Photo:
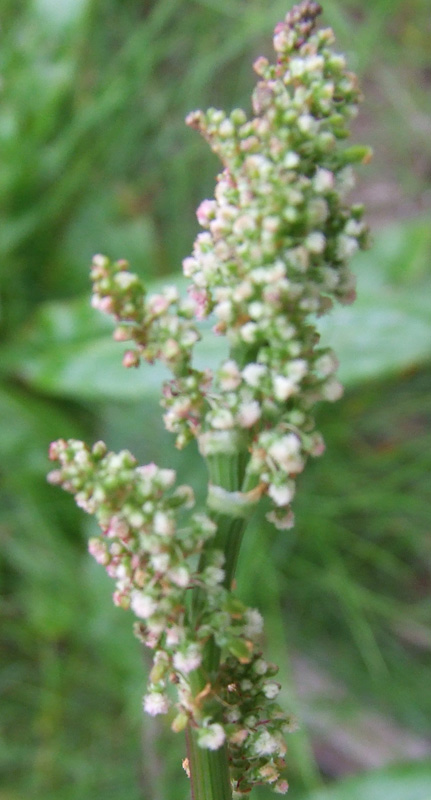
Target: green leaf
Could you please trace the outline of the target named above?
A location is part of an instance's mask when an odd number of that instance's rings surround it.
[[[15,342],[4,349],[1,360],[2,369],[32,388],[54,396],[96,401],[129,401],[159,396],[162,381],[170,376],[169,371],[159,362],[153,365],[144,364],[138,369],[127,369],[122,366],[122,356],[128,345],[115,343],[110,336],[114,326],[111,320],[91,307],[89,295],[74,301],[49,303],[41,305],[30,324]],[[227,352],[226,342],[212,335],[197,345],[196,366],[215,368]],[[157,290],[161,283],[151,284],[151,290]],[[184,280],[175,282],[183,289]]]
[[[332,347],[340,361],[340,380],[349,387],[370,379],[384,378],[431,359],[431,332],[429,298],[431,290],[430,249],[429,236],[422,235],[422,251],[416,248],[414,263],[409,262],[409,254],[413,252],[411,247],[407,252],[408,244],[412,239],[414,223],[388,227],[378,234],[371,250],[357,255],[354,262],[354,270],[358,278],[357,300],[353,306],[339,307],[319,322],[323,343]],[[397,244],[395,252],[393,245],[394,240]]]
[[[346,779],[324,790],[313,793],[307,797],[307,800],[431,800],[431,759],[429,761],[390,766],[364,774],[360,776]]]
[[[245,641],[241,639],[234,637],[230,637],[227,642],[226,645],[229,652],[242,663],[249,663],[250,659],[250,651]]]
[[[348,148],[343,151],[343,157],[346,163],[350,164],[359,163],[368,163],[372,156],[372,148],[362,145],[355,145]]]
[[[8,468],[5,472],[7,482],[15,482],[21,480],[24,484],[36,476],[45,476],[49,464],[47,452],[50,441],[61,436],[80,438],[85,435],[83,426],[60,410],[50,401],[33,397],[25,392],[3,386],[0,389],[0,417],[3,421],[2,432],[0,439],[0,455],[2,466]]]

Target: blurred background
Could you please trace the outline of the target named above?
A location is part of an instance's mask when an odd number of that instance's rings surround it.
[[[158,397],[160,374],[155,367],[126,372],[121,366],[122,347],[110,340],[111,322],[89,308],[89,262],[96,251],[128,259],[149,284],[179,274],[181,258],[189,254],[198,227],[193,213],[200,199],[211,196],[219,165],[203,140],[183,123],[187,111],[208,105],[249,108],[255,56],[270,53],[272,28],[293,4],[282,0],[0,0],[1,32],[0,174],[1,330],[0,357],[0,574],[2,582],[0,800],[78,800],[100,797],[115,800],[187,800],[190,791],[181,767],[183,739],[141,714],[141,699],[147,676],[146,656],[131,633],[132,616],[112,606],[110,580],[87,554],[86,539],[92,524],[61,491],[46,484],[48,442],[58,437],[104,438],[112,450],[129,446],[140,460],[178,467],[179,458],[161,424]],[[360,172],[355,196],[366,203],[375,246],[355,260],[360,295],[356,306],[335,311],[321,331],[338,352],[346,393],[342,402],[319,410],[319,424],[328,445],[324,458],[309,465],[299,485],[295,530],[280,534],[256,520],[245,540],[237,588],[243,598],[266,615],[266,652],[281,665],[284,703],[298,714],[301,729],[289,738],[290,797],[300,800],[429,800],[431,793],[431,499],[429,489],[431,461],[431,91],[431,18],[428,0],[324,0],[324,24],[334,27],[339,45],[360,77],[365,98],[353,137],[374,147],[374,163]],[[181,454],[181,480],[205,491],[194,450]],[[216,353],[202,351],[208,364]],[[273,796],[257,789],[256,799]]]

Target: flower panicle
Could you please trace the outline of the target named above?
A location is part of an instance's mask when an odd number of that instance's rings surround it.
[[[237,108],[229,114],[216,109],[192,112],[185,121],[205,137],[223,163],[213,199],[203,200],[196,214],[203,231],[197,235],[192,255],[183,261],[183,270],[194,286],[193,293],[199,297],[199,313],[215,316],[215,332],[228,338],[232,354],[218,370],[198,437],[208,454],[213,433],[214,448],[219,448],[218,430],[235,437],[239,431],[246,434],[249,457],[245,483],[257,483],[273,504],[267,518],[281,529],[293,526],[291,506],[297,474],[302,471],[309,456],[318,456],[325,450],[322,438],[315,428],[312,408],[319,400],[336,401],[343,389],[336,377],[338,362],[332,350],[321,346],[315,319],[329,312],[335,302],[350,303],[355,299],[355,279],[348,266],[353,254],[368,245],[367,227],[362,220],[363,207],[345,203],[345,194],[353,186],[352,164],[370,159],[370,149],[360,146],[344,147],[350,122],[362,97],[355,76],[347,70],[344,57],[333,51],[334,35],[330,29],[316,30],[316,20],[321,10],[318,3],[306,0],[289,12],[274,31],[275,64],[261,57],[254,64],[259,79],[252,98],[252,116]]]
[[[193,305],[191,301],[181,298],[176,286],[165,286],[160,293],[148,295],[142,282],[136,274],[129,271],[129,263],[124,260],[112,262],[105,256],[99,254],[93,257],[91,273],[93,284],[92,304],[94,308],[114,316],[117,326],[114,332],[114,340],[122,342],[130,340],[135,343],[135,348],[126,351],[123,362],[126,367],[138,366],[141,359],[151,363],[159,359],[177,376],[187,375],[190,371],[191,356],[194,345],[199,341],[200,336],[193,322]]]
[[[224,587],[224,554],[215,548],[206,551],[205,568],[199,571],[192,565],[215,533],[215,525],[206,514],[193,512],[180,528],[179,516],[194,507],[193,492],[189,486],[175,486],[175,470],[159,468],[153,463],[140,467],[130,451],[110,452],[102,441],[90,448],[79,440],[58,440],[50,446],[50,459],[60,466],[49,474],[49,481],[72,493],[79,507],[96,517],[102,533],[89,539],[89,552],[115,581],[114,604],[131,610],[137,618],[135,634],[155,654],[143,703],[144,711],[153,716],[168,713],[172,705],[172,688],[177,688],[176,715],[171,726],[178,732],[191,723],[197,730],[200,747],[215,750],[228,742],[233,762],[249,763],[249,779],[271,763],[271,775],[280,769],[283,733],[289,725],[289,719],[274,702],[280,687],[273,679],[277,669],[263,660],[259,644],[263,629],[263,620],[258,610],[248,608]],[[192,676],[197,672],[205,677],[203,664],[205,645],[211,637],[226,655],[216,684],[197,694]],[[206,591],[206,603],[197,623],[190,627],[188,597],[193,586]]]
[[[172,730],[194,729],[199,747],[215,751],[227,745],[234,799],[247,796],[255,784],[268,784],[276,793],[286,794],[284,736],[295,724],[277,703],[276,667],[266,662],[261,652],[263,621],[259,613],[235,599],[227,583],[232,570],[218,544],[216,520],[222,517],[244,525],[263,495],[271,506],[266,517],[279,529],[289,529],[294,523],[292,508],[296,481],[308,458],[323,454],[324,442],[315,425],[313,408],[318,401],[337,401],[343,390],[336,376],[338,361],[331,349],[321,346],[316,319],[330,311],[335,302],[349,304],[355,299],[355,280],[348,266],[353,255],[367,246],[368,236],[361,205],[347,205],[345,195],[354,184],[352,165],[370,160],[369,149],[344,144],[361,98],[355,75],[348,71],[344,57],[335,52],[333,31],[315,28],[321,6],[313,0],[304,0],[274,29],[275,62],[260,57],[254,64],[258,79],[252,98],[251,116],[237,108],[229,114],[215,109],[191,112],[186,122],[202,134],[223,163],[213,198],[204,200],[196,211],[201,230],[182,268],[190,283],[186,300],[171,286],[151,296],[126,262],[95,255],[92,268],[94,307],[116,318],[115,340],[134,344],[124,355],[125,367],[160,359],[174,375],[163,387],[164,422],[180,449],[195,438],[210,475],[206,512],[195,512],[192,487],[176,485],[176,472],[150,464],[141,467],[130,452],[110,453],[102,441],[90,448],[75,439],[52,444],[49,457],[60,465],[50,473],[50,481],[75,495],[76,504],[97,518],[102,533],[90,539],[89,551],[115,581],[114,603],[135,613],[135,635],[153,651],[153,663],[142,707],[151,715],[165,714],[175,705]],[[214,333],[227,339],[230,352],[215,371],[195,369],[193,351],[199,339],[199,322],[212,316]],[[215,647],[221,659],[209,670],[208,655]]]
[[[151,362],[160,357],[172,370],[175,378],[163,386],[164,426],[176,436],[176,446],[182,448],[195,437],[204,456],[211,455],[212,443],[219,453],[222,439],[230,449],[239,436],[249,460],[244,483],[259,486],[272,505],[267,517],[278,529],[290,528],[294,520],[291,508],[297,474],[302,471],[309,456],[318,456],[324,451],[323,439],[315,429],[313,406],[321,400],[333,402],[343,394],[336,376],[338,361],[331,349],[321,346],[315,318],[329,312],[335,302],[351,303],[355,296],[355,279],[349,268],[350,258],[368,243],[367,227],[362,220],[362,206],[345,204],[345,194],[353,186],[352,164],[370,159],[369,148],[344,146],[351,118],[355,116],[361,96],[355,76],[347,70],[345,58],[334,51],[334,35],[330,29],[315,29],[321,6],[312,0],[306,0],[289,12],[274,32],[275,63],[259,57],[254,66],[259,79],[252,98],[253,113],[249,117],[239,108],[228,114],[215,109],[190,113],[186,122],[202,133],[223,162],[213,199],[203,200],[196,213],[203,231],[197,236],[192,255],[183,261],[183,272],[190,282],[187,300],[180,299],[174,286],[148,298],[138,277],[129,272],[127,262],[112,263],[98,255],[93,262],[94,306],[114,314],[119,324],[114,335],[118,340],[134,339],[135,349],[126,351],[124,364],[135,367],[141,357]],[[214,374],[210,370],[198,371],[192,365],[193,348],[199,337],[197,323],[211,314],[215,321],[215,332],[228,338],[231,353]]]

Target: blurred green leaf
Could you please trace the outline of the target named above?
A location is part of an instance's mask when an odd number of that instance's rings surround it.
[[[34,0],[34,10],[37,15],[40,15],[42,24],[49,29],[51,28],[55,31],[69,25],[77,22],[86,9],[89,4],[89,0],[62,0],[60,3],[55,0]]]
[[[109,401],[113,400],[127,402],[150,396],[154,398],[158,397],[162,381],[170,375],[168,371],[159,361],[154,365],[143,364],[138,370],[127,370],[122,365],[122,355],[126,347],[113,342],[109,334],[113,328],[113,323],[105,316],[91,308],[89,296],[76,300],[62,303],[50,303],[41,305],[31,322],[15,343],[3,348],[2,368],[28,386],[54,396],[86,400]],[[197,347],[196,366],[216,368],[226,351],[226,342],[217,337],[208,335]],[[182,288],[185,284],[182,279],[176,283]],[[158,283],[150,285],[150,289],[159,288]]]
[[[347,779],[326,789],[308,796],[306,800],[431,800],[431,759],[430,761],[391,766],[356,777]]]
[[[333,347],[340,360],[340,376],[344,383],[349,386],[371,378],[383,378],[409,367],[422,363],[431,357],[431,327],[429,323],[429,295],[431,288],[431,241],[429,220],[417,220],[386,226],[374,236],[372,249],[356,256],[353,267],[358,279],[357,300],[352,307],[335,309],[333,313],[322,319],[320,325],[323,341]]]
[[[334,312],[322,319],[319,324],[323,343],[332,346],[340,361],[340,378],[345,385],[350,387],[366,380],[384,378],[410,367],[415,366],[431,358],[431,334],[429,298],[431,291],[431,264],[429,231],[421,225],[421,269],[417,269],[408,261],[409,242],[415,239],[418,222],[390,226],[376,234],[372,250],[357,255],[354,262],[354,270],[358,278],[357,300],[352,307],[337,307]]]
[[[54,438],[62,436],[78,438],[85,435],[83,426],[79,422],[57,407],[51,401],[35,397],[15,388],[0,386],[0,417],[3,421],[0,445],[1,472],[7,465],[6,480],[28,482],[29,477],[34,478],[45,474],[48,465],[47,450],[49,444]]]

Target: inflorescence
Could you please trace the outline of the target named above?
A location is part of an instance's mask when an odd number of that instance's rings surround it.
[[[130,452],[110,453],[102,441],[90,450],[83,442],[59,440],[51,445],[50,458],[59,462],[60,468],[51,472],[49,479],[75,495],[76,503],[88,513],[96,515],[102,534],[89,540],[89,551],[115,581],[114,603],[123,608],[131,608],[137,618],[135,633],[143,643],[154,651],[154,660],[143,705],[146,712],[153,716],[167,713],[172,705],[168,687],[176,687],[177,713],[172,723],[173,730],[180,731],[190,722],[199,729],[199,745],[214,751],[227,741],[231,747],[233,775],[235,780],[235,764],[242,765],[238,780],[243,788],[266,776],[284,786],[283,779],[279,780],[285,749],[283,734],[292,728],[292,721],[274,701],[281,687],[273,679],[278,669],[262,658],[259,645],[264,620],[258,611],[247,607],[224,586],[224,554],[216,548],[210,549],[204,570],[198,570],[199,556],[216,531],[215,523],[204,513],[189,513],[195,503],[192,488],[186,485],[175,487],[175,470],[157,468],[155,464],[139,466]],[[213,681],[204,666],[205,645],[211,640],[228,655],[218,674]],[[205,603],[192,619],[188,597],[192,588],[205,592]],[[192,675],[200,671],[204,688],[196,694]]]
[[[171,703],[168,686],[177,686],[177,713],[172,726],[178,731],[190,723],[199,729],[199,745],[214,750],[228,743],[235,797],[246,795],[255,783],[269,783],[279,794],[288,790],[282,774],[285,749],[283,734],[292,724],[274,701],[280,687],[273,679],[276,669],[263,660],[258,646],[263,624],[259,613],[234,598],[225,580],[224,553],[214,545],[216,512],[244,518],[264,495],[270,507],[266,517],[279,529],[292,527],[295,480],[309,456],[319,456],[325,448],[311,412],[317,401],[339,399],[343,390],[335,375],[338,363],[332,350],[320,346],[315,319],[330,310],[334,302],[352,303],[356,285],[347,265],[353,254],[368,243],[360,205],[347,206],[343,198],[353,184],[352,164],[370,159],[367,147],[341,147],[361,96],[354,75],[347,71],[344,57],[333,52],[334,37],[331,29],[314,30],[319,4],[304,0],[274,30],[275,65],[261,57],[253,64],[259,79],[253,95],[251,118],[238,108],[229,114],[213,109],[190,113],[186,123],[200,131],[223,163],[213,199],[201,202],[196,215],[203,230],[196,238],[192,255],[184,260],[183,270],[190,282],[187,299],[169,285],[159,294],[147,295],[143,284],[123,260],[114,263],[104,256],[95,256],[92,269],[93,306],[116,317],[115,340],[134,342],[122,361],[128,367],[161,359],[174,375],[163,387],[164,422],[180,449],[194,438],[211,472],[206,513],[190,513],[195,501],[190,486],[175,487],[175,472],[151,464],[140,468],[130,453],[111,454],[101,442],[91,449],[75,441],[53,443],[50,456],[61,463],[50,479],[74,493],[79,506],[96,515],[103,533],[90,541],[89,550],[116,581],[115,603],[136,613],[136,634],[156,653],[143,708],[153,715],[167,712]],[[193,348],[200,338],[199,321],[212,316],[214,333],[227,338],[231,352],[215,373],[193,367]],[[216,482],[210,463],[240,453],[245,465],[238,491],[228,491]],[[212,639],[223,653],[216,676],[205,674],[205,645]],[[199,615],[191,614],[190,590],[200,591]],[[197,694],[189,677],[200,670],[205,689]]]

